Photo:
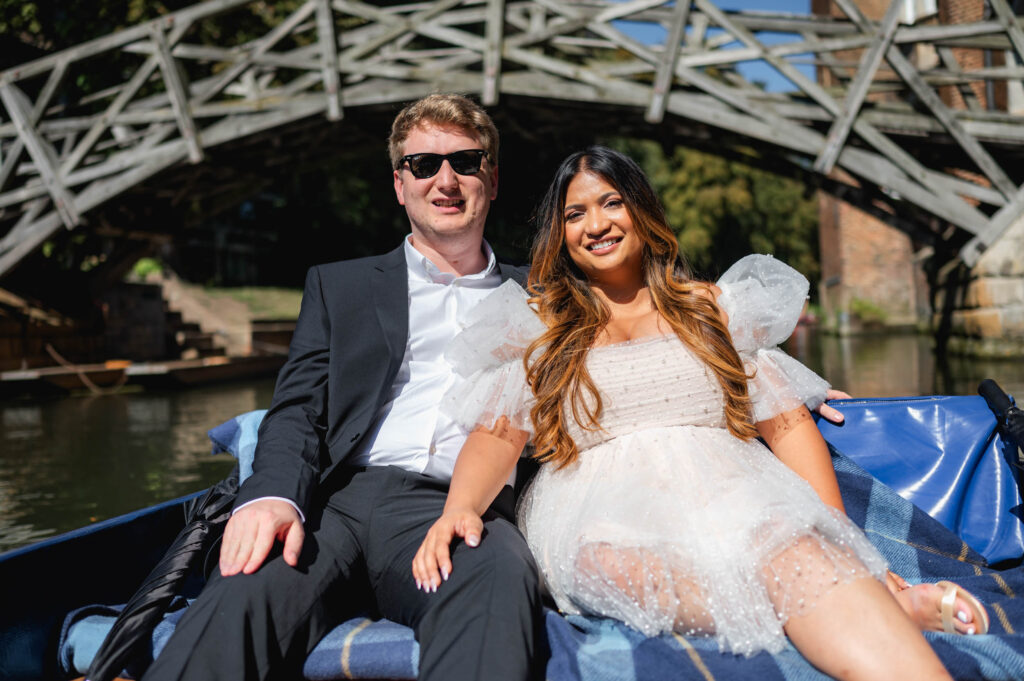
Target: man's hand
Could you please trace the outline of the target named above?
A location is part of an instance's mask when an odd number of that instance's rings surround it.
[[[816,410],[820,416],[833,423],[839,424],[843,422],[845,417],[842,413],[834,408],[822,403]],[[826,400],[841,399],[851,399],[850,395],[842,391],[829,389],[826,394]]]
[[[412,563],[412,572],[417,584],[417,588],[429,593],[435,592],[443,579],[447,580],[452,571],[450,556],[450,544],[456,536],[462,537],[468,546],[475,547],[480,543],[483,527],[481,517],[470,509],[455,509],[445,511],[429,530]]]
[[[220,555],[219,567],[223,576],[230,576],[238,573],[251,574],[262,565],[277,539],[284,543],[283,558],[288,565],[296,566],[304,539],[304,532],[301,518],[295,508],[287,502],[275,499],[265,499],[252,502],[235,512],[229,520],[225,529]]]

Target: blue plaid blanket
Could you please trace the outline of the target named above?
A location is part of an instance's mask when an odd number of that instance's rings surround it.
[[[991,622],[990,635],[968,637],[929,632],[926,637],[956,679],[1024,680],[1024,601],[1015,595],[1024,592],[1024,567],[999,571],[988,568],[985,560],[948,529],[871,476],[850,459],[833,449],[833,458],[847,511],[891,564],[892,569],[912,583],[950,579],[970,591],[988,606]],[[549,681],[732,680],[756,678],[760,681],[795,681],[827,679],[791,647],[775,655],[763,653],[747,658],[720,653],[712,640],[668,635],[650,639],[614,621],[582,617],[564,617],[550,610],[547,614],[547,631],[551,652],[546,674]],[[336,628],[319,644],[306,661],[304,675],[308,680],[345,679],[416,679],[418,646],[409,628],[384,620],[352,619]],[[93,607],[69,614],[60,648],[61,662],[70,675],[83,674],[116,614],[116,610]],[[159,653],[181,611],[175,609],[154,633],[154,654]]]

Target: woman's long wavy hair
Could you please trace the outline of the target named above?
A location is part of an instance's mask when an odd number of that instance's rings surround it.
[[[569,256],[565,243],[565,201],[570,182],[582,171],[601,177],[620,193],[638,238],[643,242],[642,260],[643,276],[654,307],[687,346],[712,370],[723,390],[728,431],[745,440],[757,435],[751,420],[747,384],[748,377],[705,283],[692,280],[654,190],[640,167],[628,157],[606,147],[592,146],[563,160],[535,216],[538,230],[534,240],[528,287],[535,307],[549,330],[529,346],[525,359],[528,381],[537,400],[531,412],[537,457],[560,468],[575,461],[579,453],[567,430],[565,418],[573,418],[583,429],[598,430],[603,403],[584,362],[590,349],[609,319],[608,310],[590,286],[589,281]]]

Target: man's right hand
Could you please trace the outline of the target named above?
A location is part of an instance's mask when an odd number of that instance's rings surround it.
[[[251,574],[261,566],[277,540],[283,542],[283,558],[288,565],[296,567],[304,538],[304,532],[301,518],[295,508],[287,502],[275,499],[263,499],[247,504],[232,515],[225,529],[221,548],[219,565],[222,576],[230,576],[238,573]]]

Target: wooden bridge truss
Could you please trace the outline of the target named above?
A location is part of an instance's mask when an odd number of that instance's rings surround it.
[[[344,126],[346,111],[410,100],[435,90],[475,93],[490,107],[505,97],[535,98],[539,107],[578,104],[616,107],[616,118],[658,127],[678,122],[718,129],[785,158],[833,186],[914,208],[916,239],[954,242],[963,261],[972,265],[1024,209],[1024,111],[995,110],[978,101],[978,85],[1009,91],[1024,79],[1024,28],[1006,0],[988,0],[992,18],[974,23],[941,26],[933,19],[906,25],[904,0],[895,0],[881,21],[868,20],[851,0],[833,0],[843,17],[722,11],[710,0],[675,2],[660,0],[442,0],[405,4],[344,0],[308,0],[261,38],[240,44],[210,44],[203,36],[218,35],[234,13],[252,11],[254,0],[207,0],[159,19],[0,72],[0,277],[62,229],[77,229],[92,210],[128,191],[144,187],[166,168],[200,165],[217,146],[316,117]],[[740,76],[739,63],[764,62],[795,87],[791,93],[768,92]],[[115,83],[86,91],[76,73],[121,74]],[[973,68],[958,61],[956,52],[967,48],[1001,56]],[[959,89],[967,106],[953,109],[939,94],[941,87]]]

